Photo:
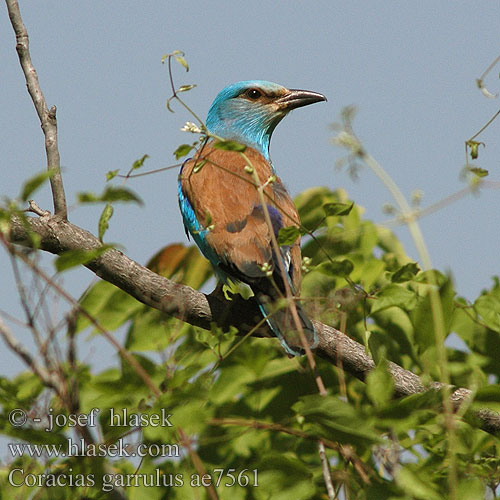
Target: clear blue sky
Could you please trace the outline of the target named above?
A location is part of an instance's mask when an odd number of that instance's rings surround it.
[[[365,216],[379,223],[387,219],[380,208],[392,199],[373,174],[364,168],[357,183],[333,166],[345,153],[332,145],[330,124],[337,121],[342,108],[352,104],[359,108],[354,127],[368,150],[384,167],[407,196],[416,188],[424,191],[424,206],[464,187],[458,176],[464,164],[464,141],[478,130],[499,107],[499,100],[488,100],[476,89],[475,80],[499,53],[500,2],[401,2],[265,1],[197,2],[133,1],[77,2],[46,0],[39,2],[20,1],[22,13],[30,34],[32,55],[47,102],[58,106],[59,142],[71,221],[95,233],[100,209],[74,207],[76,191],[102,191],[107,170],[127,168],[146,152],[150,157],[145,166],[152,169],[174,164],[173,152],[179,144],[192,138],[178,130],[189,117],[177,104],[173,115],[164,106],[169,93],[168,74],[160,56],[175,49],[185,50],[191,69],[186,75],[179,66],[175,75],[178,84],[196,83],[198,87],[184,96],[191,107],[204,117],[217,92],[229,83],[246,79],[267,79],[287,86],[323,92],[329,101],[296,111],[277,127],[270,150],[277,170],[293,194],[316,185],[345,188],[357,204],[366,208]],[[470,196],[423,219],[421,224],[435,268],[452,271],[459,293],[472,300],[499,270],[498,261],[500,214],[497,191],[484,191],[478,196]],[[43,140],[36,114],[26,91],[4,2],[0,9],[1,111],[0,115],[2,172],[0,195],[16,196],[24,179],[45,168]],[[176,199],[176,171],[169,171],[128,183],[146,201],[143,207],[117,205],[107,239],[124,245],[128,256],[142,263],[164,245],[185,239]],[[480,150],[479,165],[489,170],[491,179],[500,179],[499,120],[480,137],[487,147]],[[0,251],[1,288],[0,309],[20,314],[8,257]],[[77,297],[94,277],[89,271],[81,270],[64,274],[63,283]],[[19,370],[18,361],[1,347],[1,374]],[[405,227],[396,229],[411,256],[418,257]],[[35,197],[41,208],[53,208],[47,188]],[[495,92],[499,92],[498,66],[485,82]],[[28,335],[13,327],[24,342]]]

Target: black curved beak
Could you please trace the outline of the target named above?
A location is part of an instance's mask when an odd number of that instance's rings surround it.
[[[304,90],[290,89],[288,94],[276,100],[277,103],[285,109],[289,111],[297,108],[309,105],[314,103],[323,101],[327,101],[327,98],[322,94],[315,92]]]

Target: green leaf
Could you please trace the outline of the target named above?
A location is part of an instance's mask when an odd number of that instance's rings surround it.
[[[230,151],[242,152],[246,150],[246,146],[236,141],[230,140],[222,140],[214,143],[213,147],[216,149]]]
[[[203,159],[195,165],[193,169],[193,173],[198,173],[208,161],[207,159]]]
[[[482,294],[474,303],[474,309],[482,318],[487,327],[497,332],[500,332],[500,299],[498,296],[491,294]]]
[[[187,73],[189,71],[189,67],[187,61],[184,56],[186,56],[184,52],[179,50],[175,50],[172,54],[175,58],[177,62],[183,66],[186,70]]]
[[[176,150],[173,154],[175,155],[176,159],[179,159],[187,155],[193,148],[193,146],[188,144],[181,144]]]
[[[437,270],[432,269],[421,272],[415,277],[414,281],[421,283],[435,285],[442,287],[449,279],[444,274]]]
[[[345,259],[340,261],[330,261],[324,262],[315,268],[324,275],[331,276],[346,277],[354,270],[354,265],[349,259]]]
[[[366,388],[367,394],[371,401],[377,406],[384,406],[391,400],[394,388],[394,382],[388,370],[388,364],[386,359],[382,358],[374,370],[369,373],[366,380],[367,386]]]
[[[117,168],[116,170],[112,170],[107,172],[106,175],[106,179],[107,181],[111,180],[118,174],[119,170]]]
[[[480,178],[485,177],[489,175],[489,171],[480,167],[470,167],[469,170],[471,172]]]
[[[50,169],[37,174],[26,181],[23,185],[20,197],[23,202],[26,202],[32,194],[46,182],[50,178],[55,175],[57,169]]]
[[[195,382],[188,383],[188,380],[195,374],[187,370],[183,370],[175,373],[175,377],[181,376],[180,385],[177,391],[170,391],[157,399],[151,409],[151,414],[155,414],[160,413],[162,408],[167,409],[168,412],[172,414],[171,422],[174,427],[181,427],[183,432],[189,435],[202,431],[207,425],[214,412],[214,407],[206,404],[205,396],[207,391],[202,378],[199,379]],[[145,435],[151,439],[160,439],[168,428],[159,426],[155,427],[151,426],[147,426],[142,429]],[[176,386],[176,380],[172,380],[172,385]]]
[[[497,385],[489,385],[479,389],[476,394],[474,400],[473,406],[478,409],[486,407],[491,410],[499,412],[500,408],[500,387]]]
[[[414,328],[414,338],[417,344],[421,348],[421,352],[436,345],[434,318],[432,312],[432,295],[429,289],[425,295],[419,297],[417,304],[414,309],[410,311],[410,318]],[[439,298],[441,302],[445,332],[448,332],[453,319],[454,301],[455,292],[452,285],[451,280],[448,279],[439,289]]]
[[[423,412],[427,413],[428,410],[439,410],[443,400],[443,393],[439,390],[429,390],[425,392],[413,394],[400,399],[394,399],[384,408],[378,410],[377,414],[378,418],[383,418],[385,417],[393,421],[398,420],[408,420],[411,426],[412,419],[408,418],[411,413],[413,418],[414,417]]]
[[[271,498],[274,500],[304,500],[312,498],[315,489],[314,485],[312,472],[308,469],[306,465],[291,452],[281,454],[273,453],[263,459],[259,471],[259,489],[266,493],[262,496],[258,496],[260,500],[267,498]]]
[[[136,351],[158,351],[165,348],[171,340],[174,324],[173,320],[169,322],[165,315],[156,310],[150,309],[143,312],[135,317],[127,334],[127,338],[124,346],[129,350]]]
[[[338,199],[334,194],[325,187],[319,188],[311,188],[301,193],[294,199],[298,210],[302,224],[310,230],[315,230],[320,224],[324,226],[325,218],[325,213],[323,207],[324,204],[330,202],[334,202]]]
[[[103,237],[109,226],[109,221],[113,214],[114,210],[111,204],[107,203],[105,206],[99,220],[98,227],[98,235],[101,242],[103,241]]]
[[[144,306],[138,301],[125,292],[119,289],[115,286],[105,281],[100,281],[94,285],[85,292],[80,300],[81,307],[98,321],[105,328],[109,330],[113,330],[120,326],[131,318],[138,310],[143,310]],[[88,318],[82,315],[78,317],[76,332],[79,332],[91,324]]]
[[[223,370],[214,385],[210,393],[210,400],[219,405],[232,400],[239,394],[243,394],[245,398],[252,393],[250,384],[255,383],[256,375],[254,371],[249,367],[241,365],[228,366]],[[262,409],[262,404],[258,407]]]
[[[142,167],[145,161],[145,160],[149,158],[149,156],[148,154],[144,154],[140,159],[135,160],[132,166],[132,170],[138,169]]]
[[[470,140],[466,142],[467,145],[470,149],[470,153],[471,159],[477,159],[478,157],[478,151],[479,145],[481,145],[485,148],[485,144],[483,142],[473,141],[475,140]]]
[[[391,279],[392,283],[399,283],[411,280],[420,270],[417,263],[410,262],[404,265],[392,274]]]
[[[196,87],[198,85],[194,84],[190,84],[188,85],[183,85],[178,88],[177,92],[185,92],[190,90]]]
[[[381,290],[377,295],[375,300],[372,305],[371,314],[381,311],[390,307],[399,307],[406,310],[410,310],[415,307],[417,300],[416,293],[398,284],[390,284]]]
[[[84,265],[94,260],[103,254],[107,250],[113,246],[111,245],[103,245],[99,247],[91,250],[85,250],[81,249],[71,250],[62,253],[56,258],[55,263],[56,270],[59,272],[66,270],[79,265]]]
[[[319,436],[344,443],[357,444],[361,446],[366,446],[380,441],[369,419],[358,410],[346,402],[341,400],[336,396],[329,396],[323,397],[317,394],[301,397],[299,402],[293,405],[293,410],[301,417],[303,417],[303,428]]]
[[[293,245],[296,241],[300,234],[300,229],[295,226],[290,226],[288,227],[284,227],[279,230],[278,239],[278,244],[281,246]]]
[[[480,499],[484,498],[485,494],[485,490],[484,486],[479,478],[478,478],[468,476],[461,480],[457,489],[457,500],[463,500]]]
[[[0,208],[0,234],[7,234],[10,232],[11,224],[11,213],[8,211]]]
[[[327,203],[323,205],[323,209],[324,209],[326,216],[344,216],[349,214],[354,206],[354,202],[350,203],[345,203],[336,202],[332,203]]]
[[[420,500],[442,500],[442,496],[432,487],[432,483],[426,478],[422,478],[415,472],[409,469],[409,466],[400,469],[396,477],[397,484],[402,488],[404,492],[411,495],[411,496]]]
[[[78,193],[77,198],[80,203],[94,203],[105,202],[107,203],[119,201],[126,202],[134,202],[142,205],[143,203],[139,197],[129,189],[121,187],[120,188],[116,187],[108,186],[101,195],[96,195],[93,193],[88,192]]]

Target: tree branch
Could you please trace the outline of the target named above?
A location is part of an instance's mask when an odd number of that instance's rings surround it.
[[[176,283],[160,276],[130,259],[118,250],[110,249],[97,259],[86,266],[97,275],[120,288],[143,303],[199,327],[209,330],[212,321],[225,329],[234,324],[242,334],[249,332],[260,319],[260,314],[254,302],[236,298],[229,302],[217,293],[205,295],[187,286]],[[43,217],[39,218],[27,218],[31,230],[41,236],[41,249],[56,254],[73,249],[90,250],[101,246],[101,242],[89,232],[67,222],[67,207],[60,169],[60,158],[57,142],[56,107],[48,108],[39,84],[37,74],[31,60],[28,34],[21,16],[17,0],[6,0],[9,15],[16,37],[16,48],[29,92],[39,117],[44,135],[48,170],[55,170],[50,179],[54,204],[55,215],[51,217],[48,212],[41,213],[34,203],[29,209]],[[314,321],[319,337],[319,344],[315,354],[336,365],[340,364],[347,372],[362,380],[375,366],[373,361],[366,353],[364,347],[336,329]],[[389,363],[389,370],[394,380],[396,397],[422,392],[428,389],[417,375],[393,363]],[[484,430],[493,434],[500,433],[500,415],[484,408],[475,414]],[[28,231],[21,221],[13,217],[9,238],[11,242],[31,246],[31,241]],[[0,334],[13,350],[24,359],[34,371],[39,368],[4,327],[1,323]],[[471,391],[459,388],[450,396],[455,410],[470,399]],[[268,328],[264,325],[253,334],[259,336],[270,336]],[[434,383],[431,388],[439,388],[442,384]]]
[[[45,138],[45,146],[47,161],[47,168],[54,171],[50,179],[55,214],[64,219],[67,217],[67,210],[66,201],[62,178],[60,171],[60,157],[58,148],[57,133],[56,106],[52,106],[49,111],[39,83],[37,73],[32,63],[29,48],[29,40],[28,33],[21,16],[17,0],[6,0],[9,17],[16,36],[16,48],[19,58],[20,64],[24,73],[28,91],[30,95],[38,115]]]
[[[245,334],[257,324],[261,316],[254,302],[235,297],[232,301],[226,301],[218,292],[206,295],[191,288],[162,277],[132,260],[118,250],[110,249],[86,266],[98,276],[120,288],[141,302],[198,327],[209,330],[213,321],[226,330],[232,325],[236,326],[241,334]],[[375,366],[371,357],[367,355],[363,346],[335,328],[315,321],[314,325],[318,332],[319,343],[315,353],[327,361],[336,365],[340,362],[345,371],[361,380],[365,380],[366,376]],[[89,232],[57,217],[46,217],[40,218],[28,218],[29,227],[41,237],[40,248],[54,254],[77,249],[90,250],[101,246],[101,242]],[[394,381],[395,396],[400,397],[423,392],[428,389],[417,375],[390,361],[389,370]],[[487,409],[481,409],[474,414],[483,430],[493,434],[500,434],[500,414]],[[18,219],[13,218],[9,238],[11,242],[29,246],[31,241],[25,225]],[[451,397],[454,409],[458,410],[462,404],[467,403],[473,393],[467,389],[461,388],[454,391]],[[255,336],[270,336],[270,330],[264,325],[255,332]],[[431,385],[430,389],[439,389],[442,385],[436,382]]]
[[[61,397],[64,392],[59,380],[54,375],[50,373],[35,360],[31,355],[17,339],[4,322],[0,315],[0,335],[4,340],[8,347],[20,357],[39,379],[44,385],[53,389]]]

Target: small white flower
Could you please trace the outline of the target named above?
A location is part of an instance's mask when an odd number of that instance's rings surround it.
[[[304,273],[306,273],[310,272],[310,268],[312,261],[312,259],[306,256],[304,256],[303,255],[302,260],[301,268]]]
[[[187,121],[185,124],[180,130],[185,132],[196,133],[198,134],[203,132],[202,131],[195,123]]]
[[[273,273],[273,269],[271,265],[270,264],[266,262],[261,266],[259,266],[261,270],[267,277],[271,277]]]

